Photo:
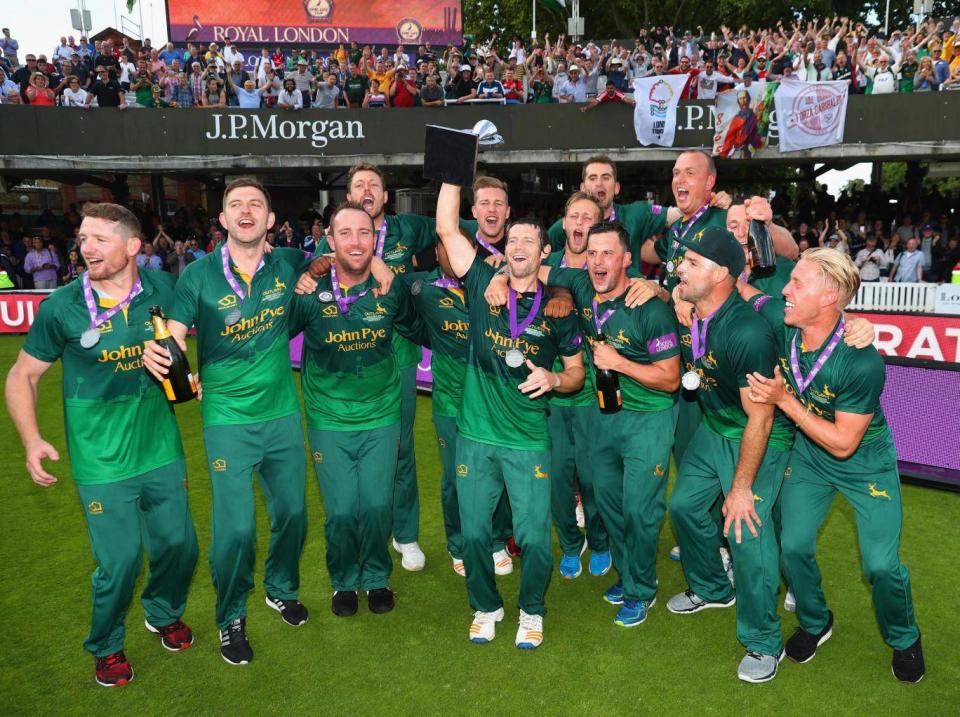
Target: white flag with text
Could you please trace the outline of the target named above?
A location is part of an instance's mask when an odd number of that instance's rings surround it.
[[[689,78],[688,74],[673,74],[634,79],[634,96],[635,100],[634,123],[638,142],[645,146],[653,144],[669,147],[673,145],[676,127],[676,111],[683,90]]]
[[[779,134],[779,151],[787,152],[839,144],[843,142],[849,83],[841,81],[804,82],[781,82],[774,96]]]

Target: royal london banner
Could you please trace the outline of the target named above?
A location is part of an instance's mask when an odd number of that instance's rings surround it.
[[[719,93],[716,99],[716,129],[713,142],[713,155],[725,158],[748,159],[768,144],[774,109],[774,95],[779,83],[764,81],[739,85],[734,89]]]
[[[774,94],[779,130],[779,147],[781,152],[796,151],[843,143],[849,84],[843,81],[807,82],[782,82]]]
[[[636,102],[634,112],[634,126],[638,142],[644,146],[655,144],[668,147],[673,146],[677,125],[677,108],[683,90],[690,76],[686,74],[676,74],[634,79],[634,98]]]
[[[167,0],[168,36],[176,43],[189,42],[250,45],[261,47],[349,44],[354,41],[360,44],[395,45],[417,45],[429,42],[439,45],[462,43],[462,17],[460,0],[405,0],[399,3],[382,0],[363,2],[340,0],[173,0]]]

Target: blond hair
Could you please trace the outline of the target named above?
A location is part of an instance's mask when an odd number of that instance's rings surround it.
[[[845,308],[857,293],[860,285],[860,276],[857,267],[848,255],[836,249],[825,247],[816,247],[805,250],[800,256],[800,260],[805,260],[817,265],[821,275],[828,286],[837,290],[838,294],[838,303],[841,309]]]
[[[472,186],[472,192],[474,195],[481,189],[486,189],[488,188],[501,190],[506,194],[508,194],[508,187],[507,183],[500,179],[492,176],[483,175],[476,178]]]
[[[564,216],[570,208],[575,203],[579,201],[590,201],[595,205],[602,219],[602,207],[597,196],[591,193],[580,191],[575,191],[566,201],[564,209]]]

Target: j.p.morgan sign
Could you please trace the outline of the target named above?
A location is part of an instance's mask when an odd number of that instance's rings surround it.
[[[276,114],[265,116],[237,112],[224,114],[216,113],[211,115],[209,124],[205,136],[207,140],[225,140],[234,142],[240,140],[309,140],[312,147],[319,149],[325,148],[331,140],[364,140],[363,122],[356,120],[316,119],[288,119]]]

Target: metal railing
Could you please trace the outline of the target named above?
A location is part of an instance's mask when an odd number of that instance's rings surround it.
[[[911,312],[933,312],[937,284],[923,283],[883,282],[868,282],[862,283],[856,297],[851,303],[848,308],[855,310]]]

